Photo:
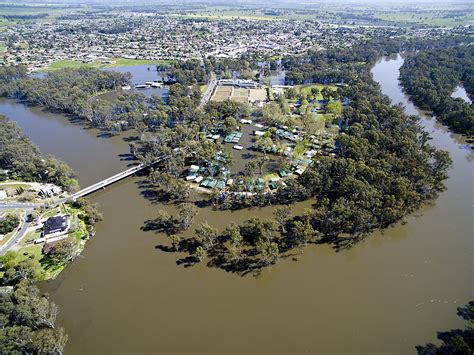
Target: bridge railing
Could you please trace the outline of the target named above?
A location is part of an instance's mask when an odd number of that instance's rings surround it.
[[[83,189],[71,195],[68,199],[76,200],[76,199],[87,195],[116,182],[136,173],[137,172],[142,170],[165,159],[165,157],[162,157],[148,164],[143,163],[116,174],[110,177],[98,182]]]

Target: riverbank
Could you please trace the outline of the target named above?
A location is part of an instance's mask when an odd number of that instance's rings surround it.
[[[17,234],[13,234],[2,246],[1,254],[3,259],[7,258],[13,267],[28,261],[28,268],[33,275],[32,279],[38,281],[55,279],[83,250],[88,239],[94,235],[93,223],[91,223],[92,214],[90,206],[85,201],[62,204],[53,208],[35,208],[35,210],[30,210],[13,209],[22,214],[22,220],[17,230]],[[3,279],[8,270],[0,270],[0,278]],[[7,243],[12,245],[8,250],[3,250]],[[15,238],[14,244],[8,242],[11,238]]]
[[[174,207],[160,204],[141,184],[142,178],[132,177],[95,194],[91,199],[99,204],[105,219],[96,225],[97,237],[90,240],[82,255],[55,280],[39,285],[62,308],[57,320],[70,335],[66,351],[76,354],[97,353],[164,352],[225,352],[231,349],[237,352],[260,354],[306,352],[310,349],[328,353],[353,351],[368,353],[415,353],[415,346],[434,340],[438,330],[462,327],[463,322],[455,316],[456,308],[471,299],[472,221],[472,156],[461,137],[452,133],[431,118],[423,116],[422,123],[434,138],[431,143],[450,152],[454,162],[447,188],[434,205],[424,208],[419,215],[409,217],[406,224],[399,224],[342,253],[336,253],[328,246],[308,247],[303,254],[294,255],[297,264],[289,258],[262,273],[259,278],[243,278],[201,266],[190,268],[176,267],[176,256],[158,248],[167,242],[152,231],[141,230],[145,221],[156,218],[158,208],[175,214]],[[86,186],[123,170],[129,162],[123,155],[129,151],[128,142],[120,137],[102,138],[95,129],[86,129],[60,116],[0,99],[0,111],[17,120],[42,151],[54,153],[69,164],[77,173],[80,184]],[[409,115],[418,113],[397,85],[398,69],[403,59],[383,58],[374,69],[375,78],[394,103],[403,102]],[[210,208],[201,209],[196,217],[196,223],[207,221],[220,230],[232,222],[239,223],[258,214],[262,218],[271,218],[274,208],[239,211],[214,211]],[[294,213],[300,213],[311,206],[310,202],[294,206]],[[123,289],[135,290],[124,295]],[[110,323],[122,325],[111,329]]]

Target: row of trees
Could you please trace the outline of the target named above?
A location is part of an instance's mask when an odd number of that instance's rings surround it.
[[[400,79],[404,88],[416,105],[423,109],[432,111],[438,118],[455,132],[470,135],[474,135],[474,106],[459,98],[452,98],[451,95],[457,85],[463,84],[469,96],[474,100],[474,46],[460,46],[443,49],[430,50],[414,53],[408,56],[400,70]]]
[[[190,60],[174,62],[168,65],[160,66],[159,65],[158,70],[164,70],[168,71],[170,79],[175,82],[187,86],[207,82],[210,74],[212,70],[212,66],[211,61],[205,60],[203,66],[199,60],[191,59]]]
[[[73,173],[71,169],[64,163],[51,156],[44,159],[37,147],[32,144],[30,140],[15,123],[9,120],[4,116],[0,115],[0,168],[7,171],[9,176],[14,179],[19,179],[27,181],[49,182],[60,186],[70,191],[77,189],[78,185]]]

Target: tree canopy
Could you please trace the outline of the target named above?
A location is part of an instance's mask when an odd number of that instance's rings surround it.
[[[474,106],[459,98],[452,98],[451,96],[456,86],[463,85],[471,99],[474,99],[474,46],[457,46],[444,49],[429,50],[408,55],[400,71],[400,79],[404,88],[411,98],[420,108],[432,111],[437,118],[447,125],[455,132],[470,135],[474,135]]]

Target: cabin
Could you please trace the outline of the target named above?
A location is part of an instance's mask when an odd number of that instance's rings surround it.
[[[51,184],[46,184],[41,186],[39,193],[40,196],[45,198],[52,197],[61,193],[62,191],[61,187]]]

